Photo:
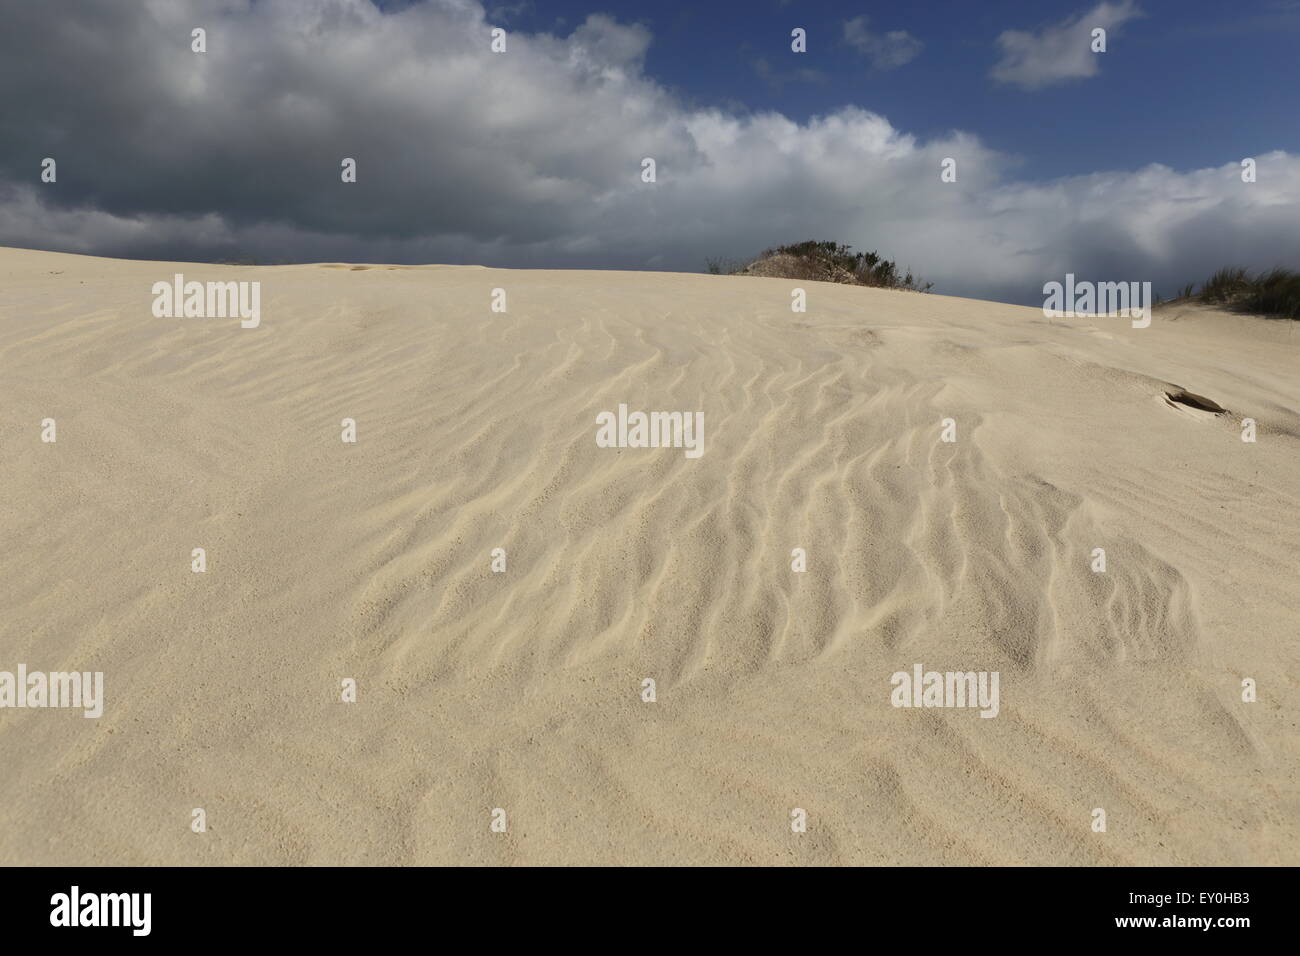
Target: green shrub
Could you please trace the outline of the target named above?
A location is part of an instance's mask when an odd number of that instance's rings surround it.
[[[894,261],[883,258],[876,252],[853,252],[850,245],[829,241],[814,241],[810,240],[767,249],[756,259],[744,267],[731,270],[731,274],[748,274],[835,282],[883,288],[929,291],[933,283],[923,283],[910,272],[902,272]],[[710,260],[708,266],[711,273],[717,274],[722,271],[721,260]]]

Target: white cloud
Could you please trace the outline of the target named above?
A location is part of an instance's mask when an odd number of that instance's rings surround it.
[[[511,34],[507,54],[492,55],[481,8],[471,3],[423,4],[384,16],[363,0],[242,5],[195,2],[159,4],[133,22],[118,14],[103,18],[99,40],[76,47],[86,25],[15,15],[13,52],[40,64],[75,49],[78,69],[54,73],[11,63],[8,107],[0,122],[0,244],[162,258],[235,258],[477,263],[510,266],[702,270],[708,257],[738,258],[773,244],[823,237],[882,251],[949,293],[1033,302],[1044,282],[1070,273],[1112,280],[1147,278],[1166,291],[1232,262],[1256,268],[1300,261],[1300,158],[1278,153],[1259,155],[1259,182],[1242,184],[1236,158],[1215,169],[1180,172],[1157,166],[1028,184],[1014,179],[1015,162],[963,132],[923,141],[866,110],[849,107],[800,123],[773,112],[751,114],[686,106],[641,72],[649,32],[596,16],[568,36]],[[213,22],[206,61],[188,51],[189,24]],[[39,184],[39,159],[50,154],[59,160],[59,183]],[[339,183],[341,157],[358,158],[359,183]],[[940,182],[940,163],[948,156],[958,159],[958,183]],[[657,159],[658,183],[641,183],[641,158]]]
[[[1108,35],[1123,23],[1141,15],[1133,0],[1105,1],[1090,10],[1036,33],[1017,30],[1004,31],[997,39],[1003,56],[990,73],[995,80],[1027,90],[1034,90],[1070,80],[1096,76],[1103,55],[1091,51],[1092,31],[1096,28],[1106,29]]]
[[[859,16],[844,22],[844,38],[848,44],[870,58],[873,67],[882,70],[890,70],[906,64],[918,55],[922,47],[922,42],[905,31],[891,31],[882,35],[867,30],[868,20],[867,16]]]

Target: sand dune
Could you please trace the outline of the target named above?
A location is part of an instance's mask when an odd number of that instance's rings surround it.
[[[1295,324],[1174,307],[1140,330],[1121,318],[1046,320],[1039,310],[928,295],[809,283],[807,313],[791,313],[790,280],[667,274],[326,265],[247,268],[120,261],[0,249],[0,593],[0,669],[103,671],[106,703],[99,720],[68,710],[0,709],[0,862],[30,864],[429,863],[1300,864],[1297,626],[1300,620],[1300,335]],[[150,286],[178,272],[193,280],[261,281],[261,321],[154,318]],[[1000,672],[1000,712],[891,706],[891,674],[924,669]],[[596,415],[619,408],[704,412],[704,450],[596,447]],[[507,313],[488,310],[494,287],[508,292]],[[340,441],[341,419],[356,419],[357,443]],[[357,680],[358,702],[340,702],[344,677]],[[791,832],[792,809],[807,810],[807,833]],[[192,808],[206,810],[207,833],[191,832]],[[790,570],[794,547],[807,549],[807,572]],[[506,810],[507,832],[489,830],[493,808]],[[57,442],[40,441],[44,418],[57,420]],[[1241,701],[1245,677],[1258,681],[1258,701]],[[1257,442],[1240,440],[1245,417],[1257,421]],[[954,419],[957,441],[940,442],[942,419]],[[492,573],[492,549],[506,550],[507,571]],[[206,549],[207,571],[190,570],[195,547]],[[1093,549],[1106,549],[1106,572],[1091,570]],[[1106,810],[1106,833],[1093,832],[1093,808]]]

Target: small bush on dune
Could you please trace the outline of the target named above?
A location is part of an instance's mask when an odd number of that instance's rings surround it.
[[[727,274],[749,275],[829,282],[925,292],[932,288],[932,283],[923,283],[910,272],[903,273],[894,261],[883,258],[876,252],[852,252],[850,245],[828,241],[805,241],[767,249],[756,259],[746,265],[725,270]],[[709,271],[714,274],[724,273],[722,261],[714,259],[708,262]]]

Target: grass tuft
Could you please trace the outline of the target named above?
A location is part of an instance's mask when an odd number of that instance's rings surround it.
[[[1236,311],[1300,320],[1300,271],[1279,267],[1252,276],[1244,267],[1226,267],[1218,270],[1196,290],[1194,283],[1190,283],[1180,291],[1179,299],[1199,299],[1202,303],[1226,306]]]

